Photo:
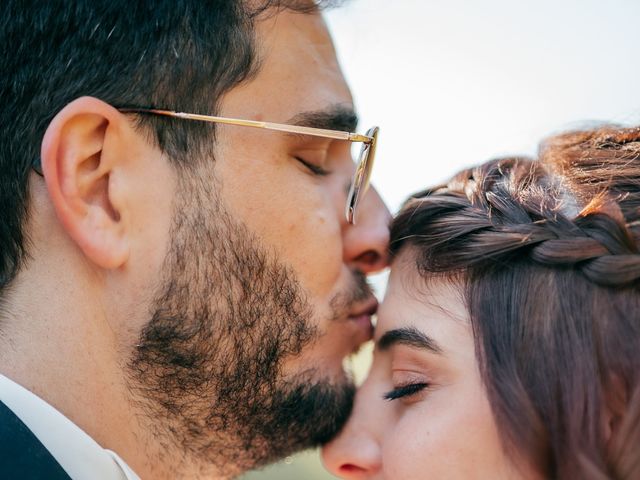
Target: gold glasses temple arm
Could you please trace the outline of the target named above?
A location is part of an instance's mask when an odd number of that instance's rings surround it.
[[[238,119],[171,111],[154,109],[128,108],[122,108],[118,110],[124,113],[148,113],[185,119],[232,125],[266,129],[284,132],[288,133],[299,134],[357,142],[371,143],[374,138],[364,135],[340,131],[277,123]]]

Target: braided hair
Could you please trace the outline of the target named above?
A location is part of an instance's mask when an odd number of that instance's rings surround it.
[[[481,373],[505,447],[529,460],[545,477],[563,479],[640,479],[640,129],[604,127],[555,136],[542,144],[538,159],[508,158],[494,160],[459,173],[447,183],[420,192],[409,198],[391,227],[391,253],[395,256],[406,250],[415,256],[417,269],[423,277],[445,276],[460,285],[469,311]]]

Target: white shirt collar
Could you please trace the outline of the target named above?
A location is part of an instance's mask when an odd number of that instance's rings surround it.
[[[114,452],[103,448],[86,433],[61,413],[42,399],[0,373],[0,399],[32,432],[57,461],[72,479],[117,480],[140,480],[127,464]]]

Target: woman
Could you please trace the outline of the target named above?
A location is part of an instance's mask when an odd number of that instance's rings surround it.
[[[393,264],[387,294],[379,312],[374,361],[368,378],[358,393],[352,417],[338,438],[323,449],[324,464],[342,478],[435,479],[640,479],[640,129],[603,128],[555,137],[542,146],[539,161],[516,158],[493,161],[458,174],[446,185],[420,192],[408,201],[392,225]]]

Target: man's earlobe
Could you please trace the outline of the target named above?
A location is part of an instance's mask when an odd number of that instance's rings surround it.
[[[83,97],[72,101],[56,115],[47,129],[42,143],[41,156],[42,167],[49,195],[59,220],[68,234],[91,262],[103,268],[117,268],[126,262],[129,252],[129,240],[127,236],[125,202],[118,188],[118,176],[123,154],[121,128],[124,117],[113,107],[95,98]]]

